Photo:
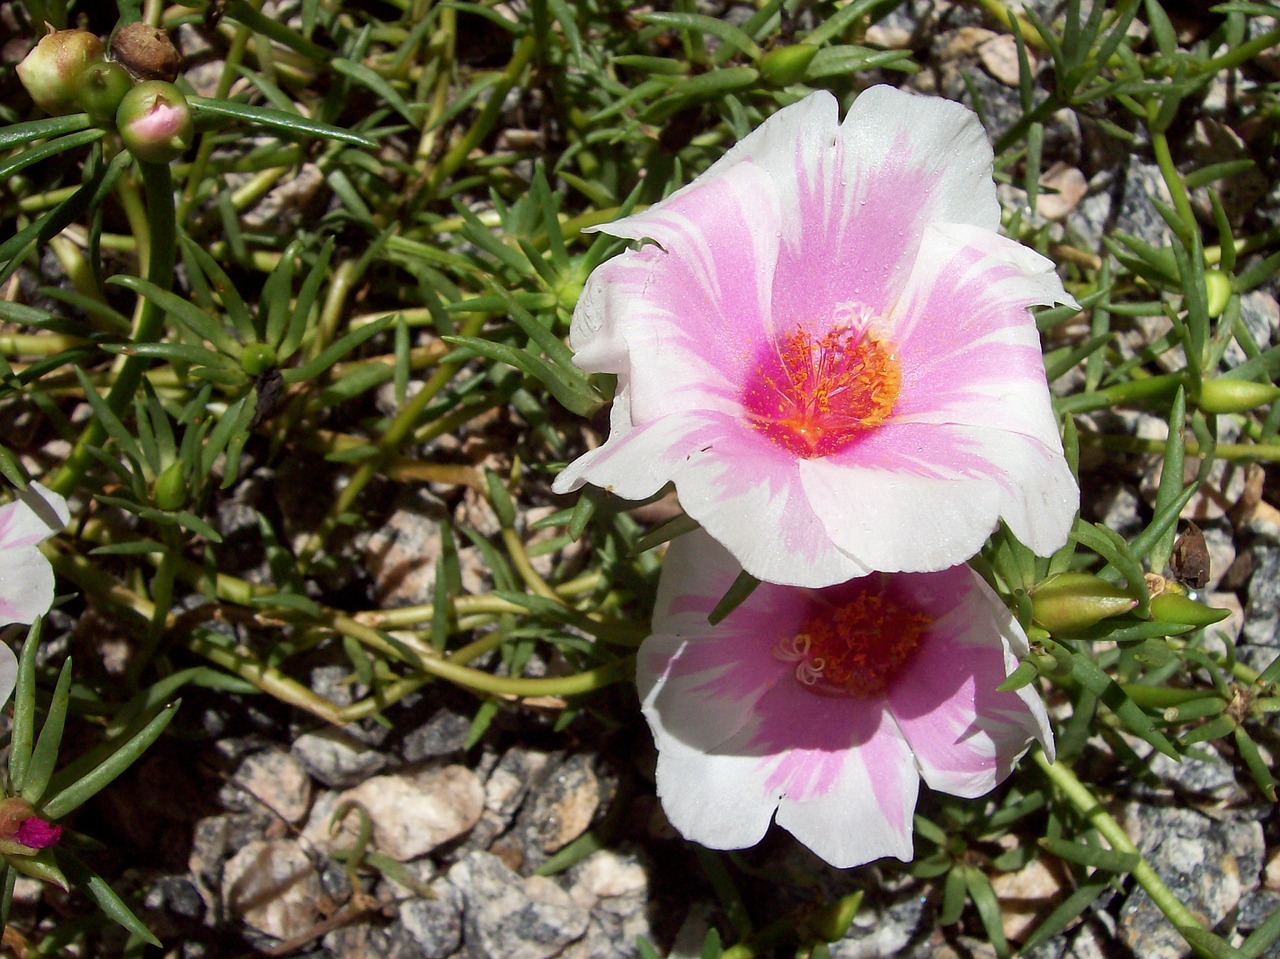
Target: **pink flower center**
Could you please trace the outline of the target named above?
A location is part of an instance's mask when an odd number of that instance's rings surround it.
[[[855,327],[839,326],[817,337],[801,326],[773,345],[749,379],[742,398],[751,426],[788,451],[804,459],[832,455],[856,439],[858,435],[881,424],[891,413],[900,391],[901,373],[891,346],[868,332],[862,323]]]
[[[934,618],[917,607],[908,599],[886,589],[878,593],[867,590],[845,604],[821,608],[804,622],[798,634],[782,638],[774,648],[774,654],[778,659],[795,664],[795,677],[804,685],[821,694],[863,697],[881,693],[916,650],[923,635],[934,622]]]

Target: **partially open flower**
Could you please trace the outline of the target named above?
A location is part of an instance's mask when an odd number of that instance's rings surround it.
[[[55,845],[60,841],[63,827],[52,824],[36,815],[30,803],[19,797],[11,797],[0,801],[0,852],[23,855]]]
[[[65,499],[38,483],[31,483],[26,491],[19,493],[14,501],[0,508],[0,626],[12,623],[30,623],[48,611],[54,598],[54,576],[50,563],[37,547],[39,543],[65,528],[70,516]],[[11,682],[7,691],[13,691]]]
[[[16,68],[20,81],[38,107],[53,116],[76,111],[77,93],[82,75],[89,66],[102,60],[103,45],[97,36],[84,30],[73,29],[69,30],[50,30]]]
[[[630,499],[646,498],[673,481],[683,508],[762,581],[820,587],[875,571],[942,569],[970,558],[1003,518],[1018,538],[1043,556],[1065,543],[1079,497],[1064,457],[1046,383],[1039,337],[1028,306],[1070,301],[1050,261],[998,233],[1000,213],[992,177],[992,151],[973,113],[955,103],[875,86],[859,96],[842,124],[832,95],[818,92],[774,115],[689,186],[645,211],[600,228],[619,237],[653,241],[615,257],[591,274],[576,309],[570,337],[579,367],[618,375],[609,441],[570,464],[555,482],[560,493],[591,483]]]
[[[679,538],[667,551],[652,628],[639,653],[636,674],[644,711],[658,746],[657,790],[669,820],[686,837],[713,848],[742,848],[758,842],[773,819],[830,864],[846,868],[885,856],[912,857],[912,817],[920,780],[937,790],[963,797],[980,796],[1002,781],[1034,740],[1052,757],[1053,743],[1045,709],[1031,686],[1010,693],[996,690],[1028,650],[1025,634],[1009,611],[981,578],[964,565],[933,573],[878,574],[819,590],[764,584],[716,627],[706,617],[741,570],[727,552],[701,531]]]
[[[194,126],[189,105],[185,97],[177,87],[163,81],[147,81],[136,85],[125,94],[118,110],[116,122],[120,137],[126,148],[140,160],[157,163],[166,163],[178,158],[190,146],[194,132]]]

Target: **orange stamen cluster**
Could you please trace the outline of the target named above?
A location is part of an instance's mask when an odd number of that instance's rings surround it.
[[[775,344],[775,351],[761,362],[742,397],[753,427],[801,458],[823,457],[839,451],[864,431],[879,425],[889,416],[899,395],[902,374],[891,348],[861,328],[837,327],[817,336],[800,326]]]
[[[876,592],[868,591],[841,605],[822,608],[804,622],[799,633],[782,639],[775,648],[775,657],[795,664],[795,676],[802,684],[822,693],[859,697],[881,693],[916,650],[924,634],[934,622],[933,617],[915,607],[911,602],[888,591]]]

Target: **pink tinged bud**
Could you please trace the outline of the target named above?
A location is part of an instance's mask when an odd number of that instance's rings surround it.
[[[143,161],[159,163],[169,162],[180,156],[192,142],[194,127],[189,105],[181,91],[171,84],[160,81],[149,81],[138,84],[126,93],[120,105],[116,120],[121,140],[133,155]]]
[[[56,30],[48,33],[16,68],[20,81],[39,108],[52,115],[60,115],[76,111],[78,89],[83,75],[89,66],[103,60],[103,45],[97,36],[84,30]]]
[[[57,844],[60,840],[63,827],[52,824],[36,816],[32,816],[22,822],[13,837],[14,841],[33,849],[44,849]]]

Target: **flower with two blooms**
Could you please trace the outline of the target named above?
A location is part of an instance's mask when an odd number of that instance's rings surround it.
[[[995,694],[1027,638],[990,589],[964,567],[1001,521],[1032,550],[1046,556],[1066,542],[1078,503],[1078,487],[1065,461],[1030,306],[1071,303],[1050,260],[1001,235],[991,148],[974,114],[959,104],[879,86],[862,92],[841,123],[835,98],[821,91],[777,112],[691,184],[644,211],[598,229],[644,243],[603,264],[589,278],[574,315],[570,339],[580,368],[618,377],[608,440],[569,465],[555,482],[560,493],[591,483],[628,499],[645,499],[672,482],[685,512],[710,535],[672,545],[664,571],[653,635],[640,652],[639,681],[660,752],[659,790],[672,821],[685,835],[721,849],[754,843],[772,817],[833,864],[852,865],[885,855],[910,858],[910,821],[918,781],[967,797],[997,785],[1034,739],[1052,748],[1043,708],[1032,694]],[[707,625],[709,578],[693,593],[686,581],[699,568],[727,587],[740,569],[765,582],[745,607],[759,612]]]
[[[20,492],[14,500],[0,508],[0,626],[16,623],[30,623],[47,612],[53,603],[55,583],[51,565],[37,545],[65,528],[70,516],[65,498],[37,483],[31,483],[27,490]],[[0,800],[0,853],[27,855],[56,844],[61,837],[62,827],[51,824],[37,816],[30,803],[17,796]],[[0,705],[6,703],[15,689],[18,665],[14,652],[7,643],[0,642]]]

